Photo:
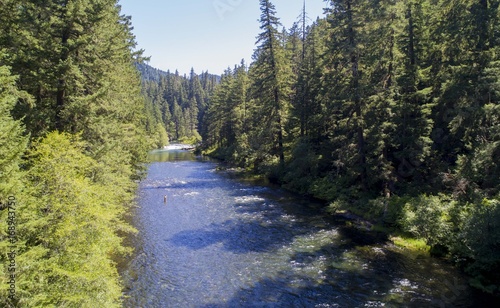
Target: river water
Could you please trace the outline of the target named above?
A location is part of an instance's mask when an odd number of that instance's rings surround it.
[[[382,234],[367,230],[341,218],[328,215],[323,210],[323,205],[272,187],[234,179],[224,172],[217,170],[217,163],[194,157],[191,153],[175,149],[154,151],[147,178],[141,182],[138,197],[139,205],[134,215],[133,223],[139,232],[134,242],[136,252],[122,272],[125,285],[125,307],[472,307],[480,305],[478,297],[468,286],[466,279],[452,267],[436,259],[412,254],[392,245]]]

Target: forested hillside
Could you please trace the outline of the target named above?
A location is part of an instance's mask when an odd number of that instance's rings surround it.
[[[290,189],[329,201],[333,210],[349,210],[361,214],[383,225],[405,231],[426,241],[433,253],[448,257],[473,277],[471,284],[490,293],[500,294],[500,166],[500,91],[500,34],[499,1],[479,0],[415,0],[393,1],[330,0],[327,17],[307,26],[306,18],[284,31],[275,8],[269,0],[261,0],[261,31],[251,65],[244,63],[226,72],[210,100],[201,128],[206,152],[245,168],[262,174]]]
[[[146,116],[146,103],[141,93],[140,77],[133,63],[141,60],[141,52],[133,52],[135,44],[129,17],[122,16],[115,0],[75,1],[59,0],[36,1],[28,0],[2,0],[0,14],[0,173],[1,228],[0,233],[0,307],[121,307],[122,288],[114,260],[129,251],[122,245],[121,235],[135,230],[124,222],[124,215],[132,207],[136,184],[133,182],[140,177],[147,150],[159,143],[160,129],[146,125],[154,120]]]
[[[194,144],[201,141],[201,136],[202,124],[208,105],[209,99],[213,92],[215,87],[220,82],[220,77],[204,72],[200,75],[195,74],[192,68],[189,77],[180,75],[177,71],[174,73],[161,71],[145,64],[139,64],[138,68],[141,73],[143,84],[143,94],[147,98],[146,109],[148,118],[153,120],[150,125],[154,131],[154,126],[158,127],[157,131],[165,130],[160,139],[162,143],[158,144],[158,148],[167,144],[169,140],[175,140],[179,142]]]
[[[122,291],[115,260],[130,252],[122,243],[122,235],[135,230],[124,222],[133,200],[148,149],[164,146],[171,140],[194,143],[202,141],[202,151],[254,173],[261,174],[291,190],[328,201],[332,211],[351,211],[367,218],[389,231],[424,239],[433,254],[446,257],[470,275],[472,285],[491,294],[500,295],[500,87],[500,0],[405,0],[397,1],[329,0],[326,17],[308,24],[305,9],[301,20],[288,29],[284,29],[270,0],[261,0],[260,32],[251,64],[243,61],[219,77],[206,72],[187,76],[157,70],[142,64],[144,57],[136,49],[130,18],[122,15],[116,0],[0,0],[0,221],[0,307],[120,307]]]

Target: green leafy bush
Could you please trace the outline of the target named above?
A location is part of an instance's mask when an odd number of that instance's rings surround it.
[[[425,239],[428,245],[433,246],[449,246],[448,243],[452,237],[453,226],[450,215],[450,210],[453,205],[451,200],[442,195],[436,196],[431,196],[421,195],[417,197],[409,199],[404,206],[402,216],[400,220],[400,224],[404,230],[418,237]]]
[[[479,204],[475,204],[470,215],[466,220],[463,229],[460,234],[460,250],[456,252],[466,257],[468,261],[466,268],[467,272],[474,277],[472,284],[477,287],[490,293],[500,295],[500,277],[498,273],[500,272],[500,200],[496,199],[485,199]]]
[[[28,180],[25,191],[19,199],[17,235],[19,240],[17,291],[19,301],[16,305],[24,307],[120,307],[121,287],[117,270],[111,257],[129,251],[122,246],[118,231],[134,231],[121,219],[126,209],[123,202],[128,198],[130,203],[133,195],[103,179],[117,175],[96,176],[97,171],[102,170],[100,163],[85,153],[86,144],[77,137],[64,133],[52,132],[43,139],[35,143],[30,153]]]

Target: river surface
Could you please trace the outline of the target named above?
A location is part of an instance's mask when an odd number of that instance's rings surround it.
[[[197,158],[190,153],[177,149],[153,151],[147,178],[140,183],[138,205],[132,222],[139,231],[134,243],[136,251],[123,272],[125,287],[125,307],[470,307],[479,306],[478,298],[468,286],[465,278],[451,266],[434,258],[413,254],[394,246],[381,234],[361,228],[354,223],[325,213],[322,205],[286,192],[280,189],[231,178],[227,172],[218,171],[218,163]]]

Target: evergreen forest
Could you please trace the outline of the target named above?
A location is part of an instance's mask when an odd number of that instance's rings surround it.
[[[251,64],[241,63],[225,72],[210,99],[201,123],[202,151],[253,173],[260,174],[290,190],[327,201],[332,212],[347,211],[364,217],[391,233],[422,239],[432,254],[446,258],[470,275],[472,285],[488,293],[500,295],[500,151],[500,0],[411,0],[393,1],[327,0],[326,16],[308,25],[305,8],[301,19],[288,29],[283,26],[271,1],[261,0],[260,32]]]
[[[161,134],[155,139],[160,141],[159,146],[168,144],[170,139],[187,144],[198,144],[202,139],[200,133],[203,129],[202,125],[205,113],[208,107],[210,98],[215,88],[220,81],[220,77],[205,72],[200,75],[195,74],[192,68],[189,77],[180,75],[177,70],[175,73],[161,71],[143,63],[139,63],[137,66],[141,74],[143,89],[143,94],[146,99],[146,108],[147,118],[152,120],[147,126],[151,125],[152,130]]]
[[[122,244],[124,234],[135,232],[125,220],[134,203],[136,184],[143,174],[147,151],[165,142],[166,130],[147,114],[148,106],[141,92],[141,80],[135,64],[144,60],[141,51],[136,51],[130,17],[122,15],[116,0],[0,0],[0,217],[1,221],[0,240],[0,307],[121,307],[122,287],[116,263],[132,251]]]
[[[144,174],[148,150],[165,146],[172,140],[198,145],[199,152],[222,160],[247,174],[262,176],[296,193],[326,201],[331,212],[351,212],[373,222],[376,227],[401,238],[419,238],[433,255],[449,260],[471,277],[470,284],[484,292],[500,296],[500,75],[500,0],[325,0],[325,16],[309,23],[305,6],[300,19],[289,28],[282,25],[274,5],[268,0],[260,0],[260,29],[251,63],[242,62],[228,68],[222,76],[192,72],[187,76],[158,70],[146,65],[142,50],[137,51],[130,17],[121,14],[118,0],[0,0],[0,221],[0,307],[121,307],[123,289],[116,263],[132,251],[123,244],[124,235],[136,232],[126,219],[134,205],[137,183]],[[15,297],[10,288],[15,280]]]

